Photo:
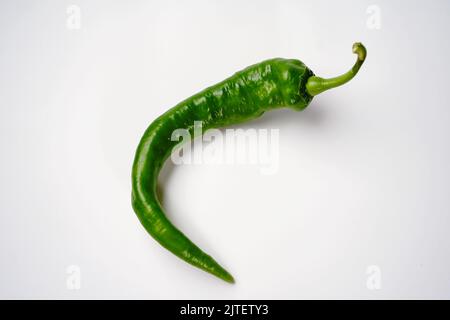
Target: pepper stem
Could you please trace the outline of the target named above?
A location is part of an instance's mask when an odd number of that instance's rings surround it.
[[[358,72],[364,61],[366,57],[366,49],[362,43],[357,42],[353,44],[352,51],[353,49],[353,53],[357,54],[357,60],[351,70],[344,74],[333,78],[326,79],[315,76],[312,76],[307,80],[306,87],[307,92],[312,96],[317,95],[327,90],[344,84],[351,80]]]

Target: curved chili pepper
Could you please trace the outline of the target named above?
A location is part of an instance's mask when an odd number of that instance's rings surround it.
[[[200,92],[181,102],[156,119],[146,130],[137,149],[132,171],[132,204],[135,212],[148,233],[164,247],[185,261],[230,283],[234,282],[233,277],[211,257],[205,253],[191,241],[169,221],[165,214],[156,192],[158,175],[164,163],[178,142],[171,139],[173,131],[180,128],[185,128],[192,134],[194,130],[194,121],[202,121],[204,130],[226,126],[254,119],[272,109],[287,107],[297,110],[302,110],[308,106],[314,96],[326,90],[342,85],[354,77],[365,60],[367,49],[360,43],[354,43],[353,51],[358,57],[352,69],[343,75],[334,78],[326,79],[315,76],[311,70],[298,60],[277,58],[264,61],[248,67],[225,80]]]

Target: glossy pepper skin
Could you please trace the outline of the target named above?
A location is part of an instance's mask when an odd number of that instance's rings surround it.
[[[314,76],[313,72],[298,60],[277,58],[264,61],[246,68],[223,81],[204,90],[181,102],[152,122],[145,132],[137,148],[132,171],[132,206],[142,224],[149,234],[164,247],[183,260],[228,282],[234,282],[233,277],[211,257],[202,251],[168,220],[157,196],[157,182],[159,173],[164,163],[178,142],[171,139],[173,131],[184,127],[193,137],[194,121],[202,121],[203,130],[223,127],[257,118],[267,111],[282,107],[288,107],[298,111],[307,107],[314,95],[347,82],[356,75],[366,56],[366,49],[359,43],[355,43],[352,50],[359,55],[356,64],[349,72],[336,78],[324,79]]]

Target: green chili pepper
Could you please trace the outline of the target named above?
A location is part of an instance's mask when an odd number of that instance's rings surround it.
[[[194,130],[194,121],[202,121],[203,130],[235,124],[257,118],[267,111],[278,108],[287,107],[297,110],[305,109],[314,96],[326,90],[342,85],[354,77],[365,60],[367,49],[360,43],[355,43],[352,50],[359,57],[352,69],[343,75],[328,79],[318,77],[299,60],[275,58],[248,67],[225,80],[200,92],[181,102],[155,120],[145,132],[137,149],[132,171],[132,204],[135,212],[148,233],[167,249],[185,261],[228,282],[234,282],[233,277],[211,257],[205,253],[191,241],[169,221],[165,214],[156,192],[158,176],[161,168],[178,142],[171,139],[173,131],[180,128],[186,129],[192,134]]]

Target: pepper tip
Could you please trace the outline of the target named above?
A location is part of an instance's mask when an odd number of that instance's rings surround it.
[[[223,280],[231,284],[235,284],[235,280],[233,276],[230,274],[225,275],[227,276],[222,277]]]

